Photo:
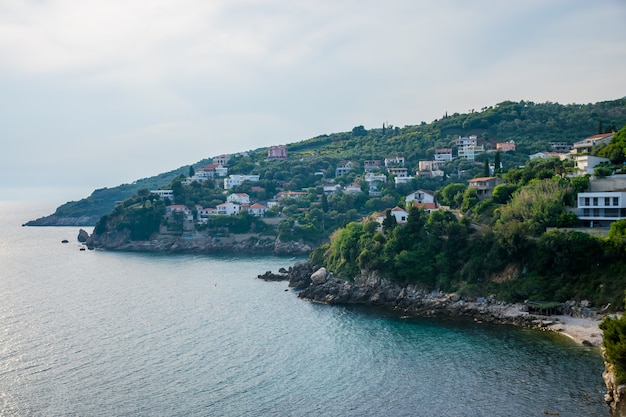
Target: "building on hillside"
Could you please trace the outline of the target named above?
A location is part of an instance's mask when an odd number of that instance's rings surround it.
[[[344,188],[344,194],[361,194],[362,192],[361,186],[357,183],[352,183]]]
[[[174,195],[173,190],[151,190],[150,193],[153,194],[157,195],[164,200],[169,198],[170,202],[174,203]]]
[[[342,160],[337,163],[337,165],[335,171],[335,176],[338,177],[347,173],[351,171],[352,169],[352,162],[347,160]]]
[[[598,165],[602,163],[610,163],[610,159],[606,158],[598,157],[587,154],[571,154],[572,159],[573,158],[577,165],[578,175],[587,175],[585,174],[594,175],[594,168]]]
[[[610,227],[611,223],[620,220],[626,219],[626,192],[622,191],[608,191],[606,192],[588,192],[578,193],[577,200],[578,204],[577,215],[585,227]]]
[[[433,193],[427,191],[421,190],[417,190],[410,194],[405,197],[405,201],[408,208],[412,203],[435,203],[435,197]]]
[[[198,223],[207,223],[210,216],[213,216],[218,215],[217,209],[215,208],[204,208],[200,207],[198,208],[197,209],[197,219]]]
[[[504,142],[497,142],[496,145],[496,150],[502,152],[513,152],[516,150],[516,146],[515,142],[511,140],[512,141]]]
[[[235,215],[239,213],[241,209],[241,205],[231,202],[228,202],[217,205],[216,209],[218,215]]]
[[[286,198],[291,198],[295,199],[302,198],[306,197],[309,193],[305,192],[287,191],[283,191],[276,194],[275,199],[278,200]]]
[[[476,189],[477,195],[480,200],[485,199],[491,197],[493,191],[496,186],[505,183],[501,178],[493,177],[481,177],[479,178],[474,178],[468,181],[470,187]]]
[[[249,204],[250,202],[250,197],[248,194],[244,193],[234,193],[227,196],[227,202],[231,202],[239,204]]]
[[[369,183],[384,183],[388,180],[385,174],[380,174],[368,173],[364,175],[364,180]]]
[[[369,172],[380,169],[382,164],[382,160],[365,160],[364,163],[364,170],[365,172]]]
[[[392,167],[393,168],[388,168],[387,171],[389,174],[394,176],[403,178],[408,176],[408,169],[403,167],[398,167],[394,168]]]
[[[417,175],[427,177],[440,177],[444,176],[443,168],[447,162],[446,160],[434,160],[432,161],[422,160],[418,162],[418,171]]]
[[[230,175],[226,178],[224,178],[224,189],[228,190],[234,187],[242,184],[246,181],[253,182],[258,182],[261,176],[257,175],[240,175],[236,174],[234,175]]]
[[[463,137],[459,136],[455,141],[456,145],[458,149],[458,157],[468,159],[466,160],[474,161],[476,155],[480,154],[485,152],[484,145],[477,145],[477,135],[471,135],[468,137]]]
[[[591,136],[573,144],[573,152],[578,153],[591,153],[594,146],[601,144],[608,144],[614,135],[614,133],[609,133],[605,134],[602,134]]]
[[[324,184],[323,186],[323,190],[324,194],[329,195],[334,194],[340,191],[341,190],[341,186],[338,184]]]
[[[443,161],[447,162],[452,161],[453,157],[452,148],[437,148],[439,149],[435,149],[434,160],[437,161]]]
[[[551,149],[553,152],[562,153],[567,153],[571,151],[572,149],[572,145],[568,143],[564,142],[552,142],[549,144]]]
[[[228,164],[231,158],[231,155],[227,154],[222,154],[224,155],[219,155],[212,158],[213,163],[219,165],[221,165],[225,167],[229,165]]]
[[[396,157],[386,158],[384,160],[384,165],[386,168],[395,167],[404,167],[405,162],[405,158],[401,156],[394,156]]]
[[[538,158],[545,159],[551,158],[555,157],[560,158],[565,154],[554,152],[537,152],[537,153],[529,155],[530,160]]]
[[[276,146],[272,146],[268,148],[268,159],[273,159],[284,160],[288,158],[288,154],[287,147],[283,145],[280,145]]]
[[[249,214],[256,217],[264,217],[267,212],[270,208],[266,206],[259,203],[256,203],[251,205],[248,209]]]

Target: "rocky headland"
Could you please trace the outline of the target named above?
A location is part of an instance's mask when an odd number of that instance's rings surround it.
[[[330,304],[349,304],[374,306],[391,310],[403,316],[440,317],[467,317],[482,322],[538,328],[543,330],[559,332],[569,336],[578,343],[592,347],[599,347],[602,341],[598,318],[591,310],[574,303],[566,303],[567,311],[562,315],[547,316],[532,314],[527,305],[506,303],[498,300],[493,296],[468,299],[454,294],[426,291],[414,285],[400,285],[380,276],[375,273],[364,273],[353,281],[348,281],[336,278],[324,268],[317,268],[308,260],[276,273],[269,271],[257,278],[268,280],[281,280],[288,281],[291,288],[298,291],[298,297],[315,302]]]
[[[37,219],[26,222],[23,226],[59,226],[82,227],[94,226],[101,217],[97,215],[93,216],[65,217],[61,217],[53,214],[47,216],[41,217]]]
[[[178,253],[216,253],[220,252],[229,253],[268,254],[285,255],[304,255],[310,253],[312,249],[309,245],[298,241],[286,242],[271,236],[260,236],[256,234],[250,234],[240,235],[234,234],[224,237],[215,237],[204,234],[189,234],[185,235],[157,234],[149,240],[135,241],[130,239],[130,231],[126,229],[119,231],[110,231],[100,235],[94,234],[90,235],[82,229],[79,232],[79,238],[89,249],[100,249],[122,251],[149,252]]]

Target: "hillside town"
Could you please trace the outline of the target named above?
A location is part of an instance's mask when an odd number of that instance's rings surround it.
[[[435,178],[444,176],[443,165],[458,157],[474,162],[477,155],[485,153],[497,153],[516,152],[516,145],[513,141],[497,142],[494,149],[487,149],[474,134],[466,137],[459,136],[455,141],[456,148],[436,148],[431,160],[420,160],[416,171],[410,172],[405,165],[405,158],[400,155],[362,161],[362,176],[357,177],[354,182],[343,186],[334,180],[356,169],[357,161],[342,160],[337,163],[333,177],[327,178],[329,172],[315,172],[323,179],[322,190],[325,197],[339,193],[372,197],[381,197],[383,186],[391,184],[396,187],[402,184],[409,184],[416,178]],[[225,202],[212,207],[203,207],[199,205],[188,207],[175,201],[173,189],[155,189],[150,192],[171,203],[166,208],[166,217],[181,216],[185,230],[192,230],[195,225],[206,224],[210,216],[231,216],[246,212],[254,217],[265,218],[271,210],[273,215],[279,215],[282,203],[287,199],[298,199],[307,197],[313,191],[306,189],[299,191],[280,191],[267,200],[259,200],[246,193],[228,191],[247,183],[253,192],[264,191],[262,187],[253,186],[261,180],[260,175],[246,175],[238,173],[229,173],[229,163],[232,155],[219,155],[212,158],[212,162],[195,170],[194,174],[181,182],[187,186],[195,182],[212,181],[216,187],[224,188]],[[566,172],[567,176],[591,176],[588,191],[578,193],[577,206],[571,208],[586,228],[608,228],[612,222],[626,218],[626,175],[613,175],[607,178],[594,178],[594,169],[599,165],[608,163],[609,159],[591,155],[592,147],[609,143],[614,134],[608,133],[587,137],[571,145],[563,143],[549,143],[552,151],[535,153],[528,156],[530,160],[536,159],[557,158],[564,161],[571,161],[572,168]],[[405,196],[403,205],[391,207],[370,216],[381,224],[389,210],[399,224],[406,223],[409,207],[419,207],[429,212],[443,208],[436,200],[435,191],[418,189]],[[479,200],[489,198],[497,186],[505,182],[494,174],[499,167],[489,164],[489,175],[467,179],[467,185],[475,189]],[[286,145],[268,147],[267,160],[286,160],[290,157]],[[322,194],[316,196],[318,203],[322,198]]]

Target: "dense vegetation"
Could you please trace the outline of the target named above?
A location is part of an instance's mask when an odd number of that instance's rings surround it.
[[[495,294],[501,299],[511,301],[565,301],[571,299],[588,299],[599,305],[611,304],[614,308],[621,307],[626,278],[626,221],[614,223],[607,238],[596,237],[580,231],[564,229],[547,229],[577,226],[577,216],[567,208],[574,204],[577,192],[586,190],[589,177],[569,177],[565,175],[570,167],[567,162],[554,158],[532,160],[523,168],[514,168],[501,175],[507,182],[497,187],[490,198],[479,200],[474,189],[462,183],[451,183],[437,191],[438,200],[455,211],[434,211],[430,215],[415,208],[410,209],[407,223],[403,228],[386,219],[381,230],[377,230],[378,223],[370,222],[352,223],[335,233],[330,243],[319,248],[312,256],[313,260],[349,280],[364,271],[374,271],[396,282],[417,284],[431,290],[455,291],[472,296]],[[621,139],[626,127],[616,137]]]
[[[289,161],[267,161],[265,148],[237,156],[230,164],[229,173],[260,175],[269,197],[278,189],[298,190],[319,185],[322,178],[315,172],[326,172],[326,178],[332,178],[335,166],[340,159],[354,160],[356,168],[350,173],[335,179],[341,185],[350,184],[363,172],[362,161],[400,155],[406,158],[406,168],[414,172],[420,159],[431,159],[436,148],[451,147],[458,136],[476,135],[491,150],[498,141],[516,141],[517,152],[502,154],[503,171],[526,164],[528,154],[550,150],[549,142],[565,142],[570,144],[587,136],[626,125],[626,99],[591,104],[571,104],[520,102],[508,101],[463,114],[446,115],[430,123],[422,122],[417,125],[398,127],[383,124],[381,128],[367,130],[360,125],[350,131],[320,136],[288,145]],[[182,167],[167,173],[111,188],[96,190],[91,196],[76,202],[69,202],[59,207],[55,214],[60,217],[100,216],[112,210],[116,203],[132,196],[142,188],[154,189],[166,187],[177,175],[189,173],[189,167]],[[418,179],[405,188],[436,190],[449,183],[472,177],[483,170],[483,162],[488,155],[478,156],[476,164],[460,159],[448,163],[444,169],[446,176],[442,179]],[[626,152],[619,153],[614,146],[605,151],[615,163],[619,163]],[[390,187],[382,192],[395,198],[405,194],[405,190],[395,190]],[[191,165],[195,168],[205,165],[210,160],[203,160]],[[625,149],[622,142],[617,148]]]
[[[606,317],[600,325],[600,327],[603,331],[603,343],[607,360],[613,364],[616,378],[616,385],[621,385],[626,384],[626,316],[622,315],[621,317]]]

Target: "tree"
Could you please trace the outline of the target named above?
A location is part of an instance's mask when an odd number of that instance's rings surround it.
[[[189,176],[190,178],[194,176],[195,175],[195,171],[193,167],[193,166],[190,165],[189,168]]]
[[[390,231],[398,225],[395,217],[391,212],[391,210],[387,210],[385,218],[382,223],[383,231],[386,233]]]
[[[496,151],[496,153],[494,159],[494,175],[497,175],[501,173],[501,162],[500,151]]]
[[[490,175],[489,159],[487,158],[485,158],[484,165],[484,172],[483,172],[485,177],[489,177]]]

